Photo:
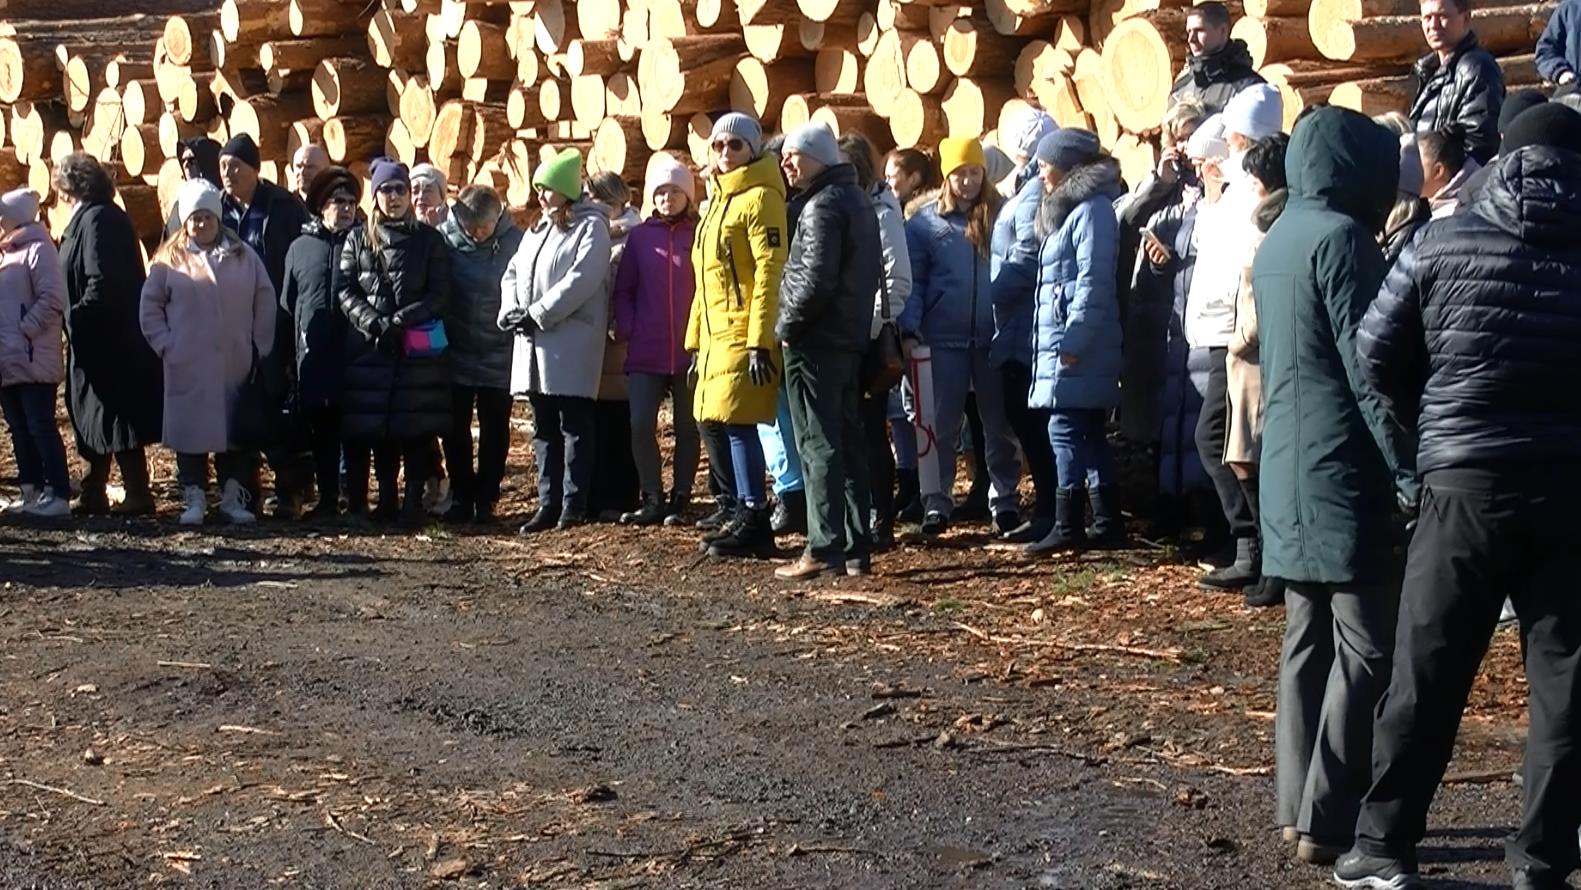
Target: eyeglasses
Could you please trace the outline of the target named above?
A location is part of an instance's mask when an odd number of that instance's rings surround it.
[[[732,151],[741,151],[745,146],[745,142],[738,138],[732,138],[725,140],[717,140],[711,143],[711,146],[715,152],[723,153],[727,148]]]
[[[380,187],[377,191],[380,195],[399,196],[409,194],[409,186],[403,183],[391,183]]]
[[[327,204],[334,207],[351,209],[355,207],[357,203],[352,197],[344,195],[337,195],[328,199]]]

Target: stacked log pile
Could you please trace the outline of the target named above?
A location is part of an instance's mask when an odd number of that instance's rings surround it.
[[[47,196],[49,161],[79,147],[114,165],[122,197],[146,235],[155,234],[180,174],[173,158],[178,139],[205,133],[219,140],[246,131],[260,144],[266,176],[279,179],[295,146],[312,140],[355,169],[381,154],[438,165],[454,183],[490,183],[518,207],[531,201],[529,173],[546,152],[572,146],[585,152],[590,170],[614,170],[635,183],[660,151],[702,165],[713,119],[730,109],[752,113],[775,131],[816,119],[838,132],[861,131],[880,147],[934,145],[942,136],[995,136],[1029,106],[1043,107],[1061,124],[1097,131],[1133,181],[1155,163],[1157,128],[1187,54],[1184,24],[1191,0],[984,0],[958,5],[936,0],[228,0],[135,0],[156,12],[86,20],[60,20],[71,12],[104,7],[81,0],[0,0],[0,14],[47,15],[46,5],[63,15],[0,25],[0,125],[0,182],[27,181]],[[1373,113],[1404,109],[1414,87],[1409,63],[1423,51],[1415,0],[1234,0],[1234,36],[1245,41],[1262,73],[1285,95],[1287,119],[1320,99]],[[1537,82],[1530,50],[1555,2],[1476,10],[1474,23],[1483,43],[1500,56],[1512,87]]]

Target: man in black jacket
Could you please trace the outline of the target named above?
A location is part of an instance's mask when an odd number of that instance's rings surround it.
[[[1339,861],[1335,876],[1343,887],[1398,889],[1417,886],[1415,847],[1424,835],[1429,804],[1448,764],[1462,711],[1507,593],[1514,602],[1525,643],[1530,715],[1523,823],[1507,847],[1517,890],[1559,889],[1578,863],[1577,828],[1581,820],[1581,751],[1577,751],[1581,672],[1581,599],[1574,595],[1575,578],[1581,574],[1581,519],[1573,509],[1581,490],[1581,354],[1573,346],[1581,331],[1581,174],[1581,115],[1555,103],[1523,113],[1508,130],[1503,157],[1469,211],[1427,224],[1405,250],[1361,323],[1357,349],[1360,367],[1397,422],[1419,432],[1420,518],[1409,549],[1391,683],[1375,722],[1372,781],[1358,818],[1356,847]]]
[[[1245,41],[1230,38],[1231,26],[1230,15],[1226,6],[1216,0],[1207,0],[1192,7],[1187,18],[1187,41],[1191,54],[1186,66],[1172,88],[1169,104],[1173,105],[1185,99],[1196,99],[1209,115],[1221,112],[1231,97],[1244,88],[1265,81],[1256,71]]]
[[[860,405],[862,357],[868,346],[875,294],[879,288],[882,253],[876,214],[851,165],[841,157],[836,138],[827,127],[813,123],[790,134],[783,145],[782,167],[796,194],[787,209],[793,232],[781,280],[777,335],[784,348],[786,381],[797,448],[802,458],[808,514],[808,547],[799,560],[776,571],[776,576],[790,581],[815,577],[827,571],[866,574],[869,567],[871,494]]]
[[[220,174],[223,185],[224,224],[236,232],[260,256],[276,294],[282,291],[287,253],[309,219],[305,205],[287,190],[260,177],[259,149],[250,136],[240,133],[224,145],[220,153]],[[267,456],[276,476],[276,518],[299,518],[308,475],[308,450],[305,442],[283,442]],[[276,321],[274,347],[266,361],[265,370],[278,389],[283,391],[286,371],[295,361],[294,319],[281,308]],[[257,498],[257,483],[248,486]]]
[[[1498,120],[1505,93],[1502,69],[1496,59],[1480,45],[1471,28],[1471,0],[1421,0],[1422,31],[1431,52],[1415,62],[1414,71],[1419,84],[1409,115],[1416,132],[1458,129],[1464,132],[1468,155],[1485,165],[1499,150]]]

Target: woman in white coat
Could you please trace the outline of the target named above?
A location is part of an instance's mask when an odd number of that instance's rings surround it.
[[[544,213],[524,237],[503,278],[500,329],[517,332],[511,383],[512,393],[527,395],[534,414],[534,445],[539,477],[539,505],[536,513],[521,529],[522,534],[573,527],[587,521],[595,453],[595,406],[607,338],[609,305],[607,284],[611,261],[608,209],[582,194],[581,155],[570,149],[539,164],[532,181]]]
[[[240,448],[234,437],[239,398],[257,360],[266,357],[273,343],[276,313],[275,294],[262,261],[252,249],[221,224],[221,192],[205,179],[184,182],[176,204],[181,226],[155,253],[141,297],[140,328],[164,367],[163,442],[177,453],[178,478],[185,494],[181,524],[196,525],[204,521],[210,453],[223,487],[221,514],[234,523],[254,522],[246,481],[252,477],[255,455]]]

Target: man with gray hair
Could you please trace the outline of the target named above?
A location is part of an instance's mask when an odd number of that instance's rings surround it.
[[[310,185],[319,174],[330,166],[330,159],[325,149],[320,144],[308,143],[299,147],[293,156],[290,167],[291,187],[294,194],[305,203]]]
[[[784,348],[786,380],[797,450],[801,453],[808,506],[808,547],[798,561],[775,570],[777,578],[802,581],[826,573],[864,575],[870,570],[871,539],[869,525],[871,494],[861,410],[861,360],[868,346],[874,294],[879,289],[882,255],[876,214],[851,165],[842,158],[835,135],[823,124],[809,124],[789,134],[783,146],[782,171],[797,193],[787,209],[792,231],[788,256],[780,281],[780,307],[776,332]]]

